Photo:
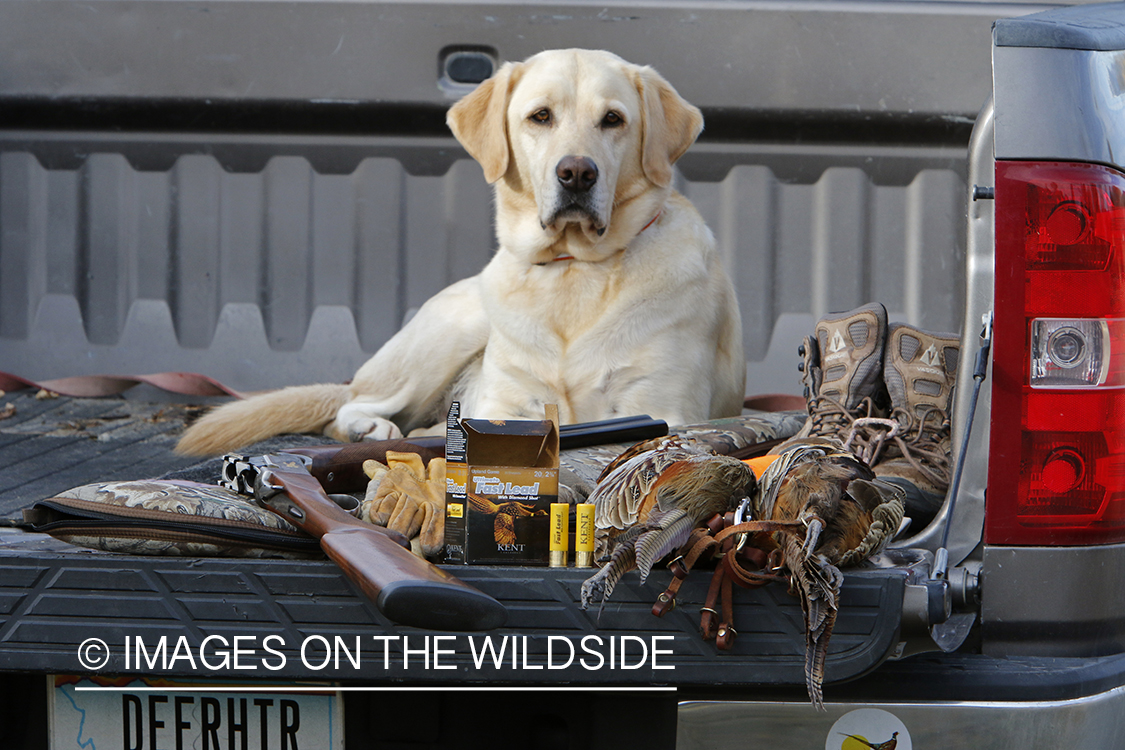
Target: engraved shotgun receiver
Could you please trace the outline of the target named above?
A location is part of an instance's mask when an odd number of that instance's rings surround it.
[[[358,520],[330,498],[310,471],[314,460],[302,454],[280,453],[253,457],[237,455],[224,456],[222,485],[243,494],[252,495],[258,504],[276,513],[319,540],[324,552],[388,619],[403,625],[436,630],[459,631],[487,630],[499,627],[507,620],[507,611],[500,602],[410,552],[405,536]]]

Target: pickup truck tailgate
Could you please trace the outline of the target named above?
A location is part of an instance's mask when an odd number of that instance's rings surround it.
[[[619,585],[604,612],[579,609],[578,588],[591,571],[573,569],[473,567],[450,570],[506,605],[510,616],[506,627],[486,633],[438,633],[397,626],[382,617],[329,562],[138,557],[60,549],[29,555],[27,534],[0,534],[0,670],[88,673],[79,659],[79,645],[94,636],[105,642],[112,654],[102,673],[198,677],[360,680],[409,680],[414,683],[485,682],[641,685],[804,684],[805,643],[800,605],[781,585],[735,593],[735,624],[739,634],[731,651],[721,652],[698,636],[699,610],[706,595],[709,571],[697,571],[681,589],[676,610],[658,619],[649,610],[671,576],[659,570],[642,586],[632,573]],[[878,666],[896,645],[905,574],[883,571],[851,571],[844,584],[840,614],[831,642],[826,673],[828,682],[852,679]],[[238,637],[256,671],[210,670],[184,657],[170,661],[181,635],[196,656],[204,637],[221,635],[206,648],[214,665],[224,643],[230,648]],[[335,645],[337,635],[360,662],[359,668],[345,658],[325,664],[325,642]],[[151,658],[165,636],[167,653],[151,667],[135,649],[139,638]],[[264,646],[284,654],[284,668],[266,673],[259,660],[280,663]],[[282,638],[262,644],[270,634]],[[126,662],[126,638],[132,650]]]

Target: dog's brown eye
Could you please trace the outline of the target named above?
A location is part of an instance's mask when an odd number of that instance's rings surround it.
[[[551,113],[549,109],[544,108],[533,113],[530,118],[531,119],[536,122],[545,124],[550,122],[551,118]]]
[[[604,117],[602,121],[602,127],[617,127],[623,124],[624,122],[623,118],[616,112],[610,110]]]

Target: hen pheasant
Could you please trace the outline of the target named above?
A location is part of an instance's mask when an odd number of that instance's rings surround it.
[[[898,486],[876,479],[871,469],[832,440],[808,437],[793,444],[762,473],[759,492],[754,501],[754,518],[801,523],[805,529],[804,535],[788,530],[778,531],[758,543],[781,549],[783,567],[788,570],[792,589],[800,598],[806,627],[806,686],[815,707],[823,709],[822,689],[828,644],[837,615],[843,576],[838,568],[856,564],[881,550],[898,529],[904,515],[903,492]]]

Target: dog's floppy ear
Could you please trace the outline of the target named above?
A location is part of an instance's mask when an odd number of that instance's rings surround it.
[[[654,183],[662,187],[668,186],[672,179],[671,166],[694,142],[703,128],[703,119],[700,110],[683,99],[669,83],[652,68],[646,66],[638,69],[637,84],[642,101],[642,165],[646,176]]]
[[[486,181],[492,184],[506,173],[509,162],[509,147],[507,135],[506,113],[509,96],[519,64],[505,63],[500,70],[451,107],[447,115],[447,123],[454,135],[469,153],[483,168]]]

